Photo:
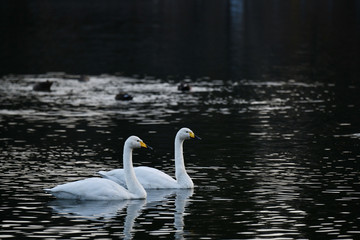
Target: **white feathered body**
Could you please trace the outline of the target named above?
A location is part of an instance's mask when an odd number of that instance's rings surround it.
[[[62,184],[50,189],[45,189],[45,191],[50,193],[56,197],[60,199],[66,199],[89,200],[117,200],[134,199],[137,197],[123,187],[116,183],[110,180],[103,178],[97,178],[89,178],[73,182]]]
[[[162,189],[181,188],[176,180],[167,174],[157,169],[149,167],[144,166],[134,167],[135,174],[138,180],[142,186],[146,189]],[[126,183],[125,178],[124,169],[115,169],[107,172],[105,171],[100,171],[99,174],[106,179],[111,180],[122,186],[126,187]]]

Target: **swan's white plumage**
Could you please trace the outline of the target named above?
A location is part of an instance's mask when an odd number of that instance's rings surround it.
[[[178,182],[170,176],[163,172],[157,169],[144,166],[140,167],[135,167],[134,170],[138,180],[142,185],[145,189],[149,189],[170,188],[178,188]],[[107,172],[101,171],[98,173],[103,177],[113,181],[122,186],[126,186],[126,183],[124,175],[124,169],[115,169]]]
[[[73,182],[62,184],[50,189],[46,189],[44,190],[58,198],[65,199],[94,200],[113,200],[136,199],[141,199],[146,198],[146,192],[143,187],[136,178],[132,163],[132,151],[134,148],[147,147],[142,141],[141,139],[135,136],[131,136],[125,141],[123,153],[123,162],[124,166],[123,175],[128,189],[126,189],[115,182],[104,178],[90,178]]]
[[[51,189],[44,189],[53,195],[58,198],[63,199],[68,199],[91,200],[110,200],[131,199],[136,197],[123,187],[116,183],[110,180],[102,178],[90,178],[86,179],[59,185]]]
[[[184,140],[197,137],[190,129],[186,128],[181,128],[177,133],[175,139],[175,170],[176,180],[167,174],[157,169],[143,166],[134,168],[134,171],[138,180],[145,189],[155,189],[178,188],[193,188],[194,186],[193,182],[190,177],[187,173],[185,167],[183,155],[183,144]],[[123,186],[126,186],[124,170],[122,169],[117,169],[106,172],[102,171],[98,172],[101,176],[105,178],[113,181]]]

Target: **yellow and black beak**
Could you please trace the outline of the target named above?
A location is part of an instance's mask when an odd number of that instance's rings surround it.
[[[140,143],[141,147],[151,149],[149,150],[153,150],[153,148],[149,146],[142,141],[140,141]]]
[[[192,132],[189,133],[190,137],[190,138],[195,139],[201,140],[201,138],[197,136]]]

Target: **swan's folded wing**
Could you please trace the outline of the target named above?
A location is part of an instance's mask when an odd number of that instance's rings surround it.
[[[58,198],[65,199],[93,200],[116,200],[127,199],[132,198],[131,194],[125,189],[119,185],[114,182],[107,179],[99,178],[90,178],[82,180],[59,185],[51,189],[47,189],[45,190]]]
[[[147,167],[141,166],[143,167],[138,167],[134,168],[137,177],[139,181],[143,186],[146,189],[164,189],[177,188],[178,186],[177,181],[167,174],[157,169],[149,167]]]
[[[113,169],[115,170],[107,171],[99,171],[98,174],[104,178],[108,179],[115,182],[120,185],[124,187],[126,187],[126,185],[125,174],[124,169]]]
[[[135,167],[134,169],[136,176],[138,180],[145,189],[165,189],[178,188],[177,181],[167,174],[157,169],[144,166],[139,167]],[[115,169],[110,171],[99,171],[98,174],[105,178],[113,181],[122,186],[126,187],[125,173],[123,169]]]

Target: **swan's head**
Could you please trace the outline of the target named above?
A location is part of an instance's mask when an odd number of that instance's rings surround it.
[[[135,136],[131,136],[125,141],[125,145],[128,146],[133,149],[138,148],[147,148],[152,149],[152,148],[143,142],[139,137]]]
[[[178,132],[176,136],[178,138],[182,140],[191,139],[201,139],[201,138],[195,135],[193,131],[188,128],[181,128]]]

